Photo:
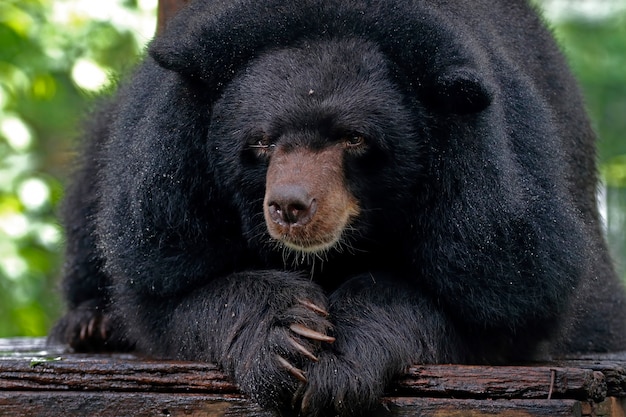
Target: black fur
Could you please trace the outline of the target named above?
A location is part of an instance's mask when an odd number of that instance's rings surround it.
[[[148,58],[92,123],[82,166],[68,195],[64,215],[68,238],[64,288],[70,310],[52,332],[52,340],[69,343],[78,349],[135,349],[155,356],[218,362],[259,404],[291,415],[359,415],[374,408],[388,383],[411,363],[504,363],[534,358],[547,341],[553,353],[617,350],[626,347],[625,299],[602,238],[595,201],[596,180],[594,138],[575,84],[551,36],[530,6],[521,0],[421,1],[312,0],[206,1],[191,3],[152,44]],[[250,146],[270,137],[277,152],[318,151],[335,145],[345,133],[365,137],[366,147],[344,153],[341,180],[360,208],[335,246],[313,254],[287,249],[269,237],[262,210],[270,152],[261,154]],[[335,339],[333,343],[293,332],[294,323]],[[318,358],[316,362],[301,353],[294,341]]]

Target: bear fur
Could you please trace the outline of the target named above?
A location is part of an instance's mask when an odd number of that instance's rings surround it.
[[[604,243],[596,203],[595,139],[576,85],[556,44],[533,8],[521,0],[328,0],[203,0],[190,3],[151,44],[145,61],[91,120],[81,164],[69,189],[62,217],[68,234],[63,289],[70,309],[51,332],[51,340],[69,344],[77,350],[133,349],[151,356],[216,362],[260,405],[287,415],[362,415],[375,409],[388,383],[413,363],[467,363],[498,364],[534,359],[538,354],[618,350],[626,347],[625,297]]]

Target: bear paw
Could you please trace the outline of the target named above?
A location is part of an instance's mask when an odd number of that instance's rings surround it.
[[[316,363],[326,344],[333,343],[336,339],[329,333],[333,330],[321,297],[313,302],[310,297],[297,296],[291,299],[283,309],[270,310],[277,304],[269,303],[270,309],[265,318],[247,330],[248,336],[240,336],[230,347],[226,369],[233,365],[235,378],[244,392],[263,407],[273,409],[284,415],[292,415],[298,407],[292,400],[298,391],[307,383],[308,377],[305,370],[311,363]],[[257,340],[252,345],[248,340]],[[244,346],[243,341],[248,341]]]
[[[307,383],[302,385],[295,395],[293,403],[299,405],[300,411],[299,415],[310,417],[330,415],[335,415],[343,417],[369,415],[379,409],[386,379],[383,375],[379,375],[375,366],[347,360],[330,352],[324,352],[320,357],[317,363],[312,364],[307,370]]]
[[[335,338],[327,334],[312,329],[301,323],[292,323],[289,327],[290,333],[286,339],[290,346],[293,349],[302,356],[314,362],[319,360],[308,345],[318,345],[321,343],[333,343]],[[277,353],[276,358],[279,364],[289,372],[293,376],[301,382],[306,383],[307,379],[304,371],[295,366],[285,358]],[[318,315],[326,321],[328,314],[326,310],[310,301],[306,300],[298,299],[300,306],[305,308]],[[330,329],[330,325],[326,323],[325,330]],[[302,341],[309,341],[307,343]]]
[[[51,331],[48,343],[53,344],[68,344],[75,352],[129,351],[133,348],[123,335],[123,326],[110,313],[107,309],[101,307],[93,300],[89,300],[68,311]]]

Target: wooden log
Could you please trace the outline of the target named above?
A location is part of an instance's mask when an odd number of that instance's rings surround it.
[[[260,409],[241,397],[233,396],[220,397],[200,394],[111,393],[45,392],[24,392],[12,393],[0,392],[0,415],[30,417],[57,417],[60,411],[66,417],[82,416],[117,417],[121,415],[174,417],[175,416],[224,416],[271,417],[271,413]],[[417,416],[424,417],[499,417],[583,417],[581,402],[573,400],[467,400],[420,398],[402,398],[394,397],[384,399],[382,407],[374,414],[378,416],[401,417]]]
[[[50,351],[44,351],[0,358],[0,390],[52,390],[178,392],[201,393],[237,393],[237,387],[213,364],[189,362],[144,360],[132,355],[102,355],[58,354]],[[607,389],[602,373],[587,369],[536,367],[486,367],[455,365],[414,366],[392,388],[393,395],[468,398],[504,398],[533,399],[564,398],[599,401],[604,399]]]
[[[197,394],[137,393],[87,392],[58,392],[54,391],[36,392],[0,392],[0,416],[18,417],[118,417],[122,416],[143,417],[174,417],[178,416],[211,417],[223,416],[232,417],[271,417],[271,413],[263,411],[241,396],[220,396]]]
[[[239,392],[237,388],[214,364],[168,361],[143,361],[129,355],[92,356],[80,355],[65,355],[57,357],[33,357],[22,359],[0,360],[0,390],[58,390],[109,391],[212,393],[226,394]]]
[[[0,416],[114,416],[125,415],[152,416],[183,415],[206,416],[270,416],[245,398],[233,383],[214,364],[174,361],[156,361],[129,354],[97,354],[91,355],[68,353],[62,348],[46,346],[43,339],[0,339]],[[624,417],[624,398],[603,398],[607,390],[605,383],[609,381],[608,392],[620,392],[626,362],[612,357],[607,363],[602,358],[595,360],[571,360],[533,366],[513,366],[499,367],[448,365],[413,366],[392,387],[376,416],[423,416],[452,417],[502,416],[506,417],[547,416]],[[609,372],[610,380],[601,372]]]
[[[582,406],[580,402],[575,400],[471,400],[420,398],[403,398],[385,398],[384,403],[388,408],[390,415],[401,417],[412,417],[416,416],[425,417],[532,417],[582,417]]]
[[[63,347],[47,347],[44,339],[0,339],[0,390],[62,390],[99,391],[178,392],[217,393],[221,394],[238,393],[238,388],[214,364],[197,362],[165,361],[151,360],[128,354],[78,354],[66,352]]]
[[[598,417],[626,417],[626,401],[622,398],[610,397],[599,403],[587,402],[582,403],[582,410],[583,416]]]
[[[607,391],[605,376],[600,372],[589,369],[569,367],[527,366],[501,366],[497,367],[454,365],[411,366],[406,376],[400,379],[394,387],[397,391],[410,395],[426,394],[439,397],[474,398],[513,398],[528,399],[567,398],[600,401],[605,398]]]
[[[617,397],[626,397],[626,351],[618,354],[600,355],[595,356],[595,359],[585,358],[573,360],[558,361],[557,364],[561,366],[583,368],[601,372],[605,375],[608,389],[607,395]]]

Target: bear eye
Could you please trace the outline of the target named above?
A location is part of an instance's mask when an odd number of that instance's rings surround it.
[[[268,136],[263,136],[254,143],[250,144],[249,145],[250,148],[256,148],[254,149],[261,148],[268,148],[273,145],[272,144]]]
[[[343,142],[345,147],[354,149],[358,148],[362,148],[365,144],[365,139],[362,135],[358,134],[350,134],[343,138]]]
[[[252,141],[248,144],[248,148],[255,150],[264,154],[276,146],[272,141],[269,136],[264,135]]]

